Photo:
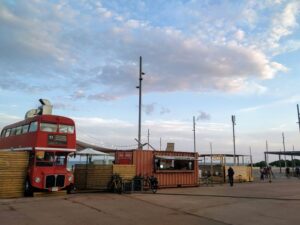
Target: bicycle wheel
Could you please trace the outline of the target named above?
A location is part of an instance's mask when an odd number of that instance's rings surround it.
[[[115,185],[115,189],[116,193],[121,194],[123,191],[123,186],[121,181],[119,180],[118,180]]]
[[[153,185],[151,185],[151,189],[153,194],[155,194],[157,191],[157,185],[155,184]]]

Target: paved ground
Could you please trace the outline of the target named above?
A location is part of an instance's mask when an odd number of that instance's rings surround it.
[[[246,225],[250,224],[265,225],[269,225],[300,224],[300,179],[292,178],[290,179],[276,179],[272,183],[266,182],[260,182],[237,184],[233,187],[226,185],[217,185],[206,187],[171,189],[167,189],[159,190],[157,194],[146,193],[144,194],[129,194],[123,195],[102,193],[76,194],[64,196],[52,197],[42,197],[0,200],[0,224],[7,225],[23,225],[27,224],[42,225],[91,225],[95,224],[112,225],[166,225],[170,224],[175,225],[192,225],[196,224],[213,225],[236,224]]]

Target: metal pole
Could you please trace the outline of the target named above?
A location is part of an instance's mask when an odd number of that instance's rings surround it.
[[[211,169],[210,167],[211,178],[213,175],[213,167],[212,160],[213,162],[212,148],[212,144],[210,141],[210,145],[211,157]]]
[[[148,128],[147,140],[148,146],[148,151],[149,149],[149,143],[150,145],[149,141],[150,133]]]
[[[252,181],[253,173],[253,167],[252,154],[251,146],[249,147],[250,149],[249,148],[250,152],[250,161],[251,175],[251,179],[248,180],[251,181]]]
[[[249,149],[250,151],[250,162],[251,168],[253,163],[252,158],[252,150],[250,145]]]
[[[295,150],[294,149],[294,144],[293,147],[293,154],[291,154],[292,166],[292,170],[294,175],[295,173],[295,159],[294,155],[293,155]]]
[[[141,140],[141,117],[142,101],[142,75],[144,75],[144,73],[142,71],[142,58],[140,55],[140,62],[139,66],[140,64],[139,75],[139,86],[136,87],[139,89],[139,117],[138,134],[138,148],[141,149],[142,149]]]
[[[160,137],[160,150],[161,152],[162,141]]]
[[[297,103],[297,112],[298,116],[297,114],[298,118],[299,131],[300,133],[300,116],[299,109],[299,105]]]
[[[196,137],[195,130],[196,132],[195,127],[195,116],[193,116],[193,128],[194,142],[194,153],[196,153]]]
[[[281,159],[281,148],[280,151],[279,157],[280,169],[280,175],[282,172]]]
[[[286,156],[285,152],[286,154],[285,143],[285,139],[283,131],[282,133],[283,142],[284,156],[285,164],[285,168],[287,168]]]
[[[234,165],[236,165],[236,153],[235,138],[235,124],[236,126],[235,119],[235,115],[232,115],[232,120],[233,134],[233,141],[234,155]]]
[[[268,153],[268,142],[266,139],[266,153],[267,151],[266,156],[266,166],[268,167],[269,166],[269,162],[268,157],[269,156]]]

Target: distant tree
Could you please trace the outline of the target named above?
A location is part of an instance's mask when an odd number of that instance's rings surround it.
[[[281,159],[281,160],[274,161],[269,163],[270,166],[281,167],[279,166],[284,167],[285,165],[285,160]],[[300,165],[300,160],[296,159],[292,161],[290,160],[286,160],[288,168],[289,167],[294,167],[292,166],[299,167]],[[266,167],[266,165],[265,161],[259,161],[261,162],[254,163],[253,166],[256,167]]]
[[[266,162],[264,161],[259,161],[261,162],[254,163],[253,166],[254,167],[266,167]]]
[[[300,160],[296,159],[292,161],[290,160],[286,160],[288,168],[289,167],[293,167],[295,164],[296,168],[298,166],[300,166]],[[281,167],[279,166],[284,167],[285,165],[285,160],[281,160],[283,159],[279,160],[278,160],[270,163],[271,166]]]

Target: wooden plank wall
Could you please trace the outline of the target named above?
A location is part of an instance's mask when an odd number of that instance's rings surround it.
[[[237,182],[246,182],[253,181],[253,179],[251,167],[247,166],[231,166],[233,169],[235,173],[234,174],[234,181]],[[228,182],[228,170],[229,166],[225,166],[225,177]]]
[[[114,164],[113,167],[113,174],[119,174],[122,178],[124,180],[131,180],[135,177],[136,173],[136,166],[134,165],[126,165]]]
[[[29,155],[28,152],[1,151],[0,154],[0,198],[15,198],[24,196],[24,185],[26,177],[28,164],[28,159]]]
[[[76,164],[75,167],[74,175],[75,179],[75,185],[77,189],[82,190],[88,189],[91,190],[103,190],[107,189],[107,185],[109,182],[113,173],[113,166],[111,165],[84,165]]]
[[[75,181],[75,185],[78,190],[103,190],[107,189],[107,186],[113,174],[119,174],[123,180],[129,180],[133,179],[136,173],[136,169],[135,165],[84,165],[76,164],[74,173]]]

